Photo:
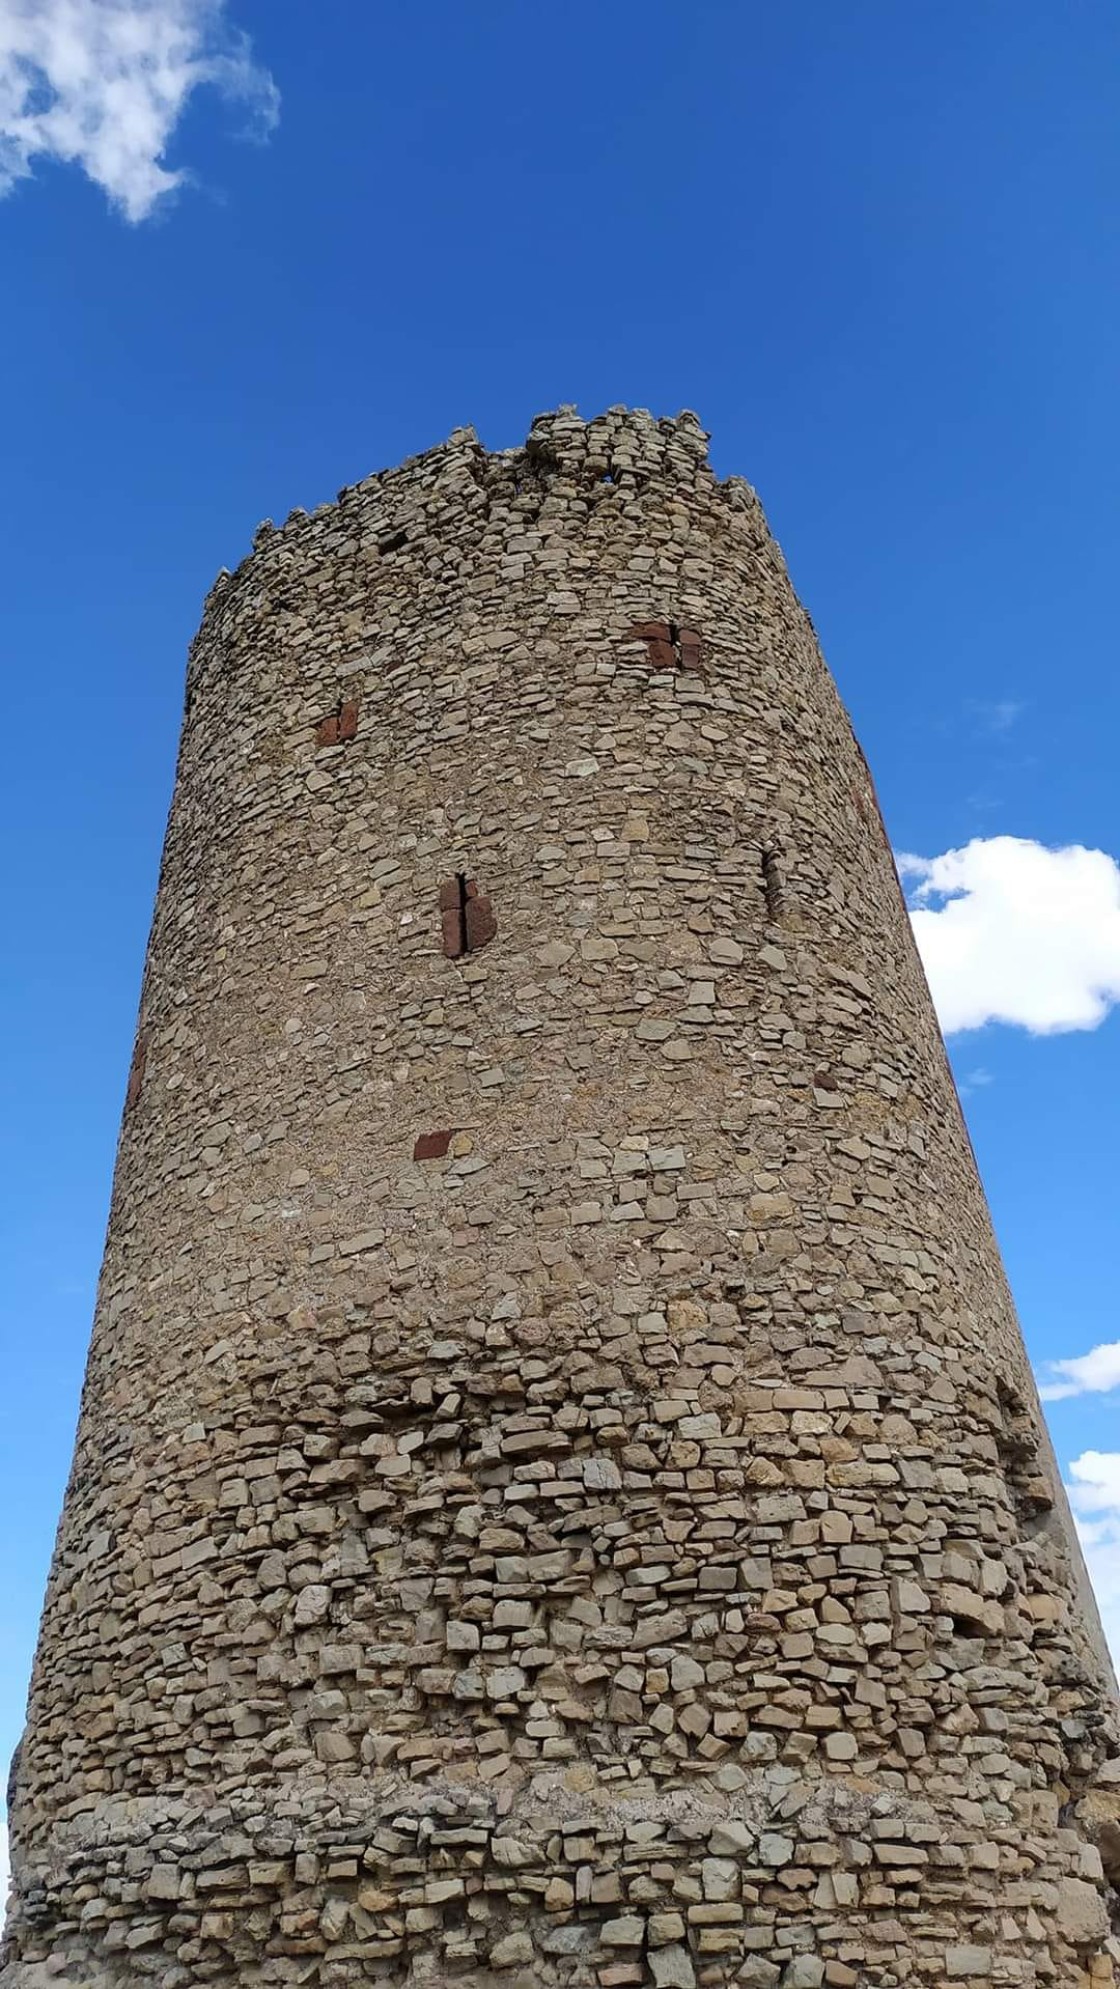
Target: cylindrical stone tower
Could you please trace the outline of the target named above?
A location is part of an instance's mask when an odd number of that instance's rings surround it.
[[[1112,1984],[1120,1816],[1111,1677],[866,766],[751,489],[713,477],[695,418],[561,411],[537,421],[524,448],[490,456],[471,432],[258,535],[250,558],[214,587],[190,662],[183,743],[143,992],[83,1414],[14,1788],[15,1885],[5,1986],[382,1985],[382,1989],[687,1989]]]

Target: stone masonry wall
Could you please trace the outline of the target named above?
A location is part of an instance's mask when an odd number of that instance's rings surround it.
[[[1120,1979],[1111,1880],[1120,1870],[1120,1782],[1112,1682],[866,767],[751,489],[713,478],[694,417],[542,416],[522,449],[489,456],[471,432],[258,535],[250,558],[214,586],[191,657],[181,756],[140,1010],[82,1418],[14,1787],[15,1884],[4,1987],[379,1984],[381,1989],[722,1989],[1089,1987]]]

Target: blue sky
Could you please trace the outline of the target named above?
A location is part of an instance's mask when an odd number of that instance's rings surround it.
[[[719,469],[758,485],[872,763],[896,849],[910,855],[923,942],[944,1020],[973,1023],[950,1044],[1029,1346],[1050,1391],[1054,1436],[1088,1522],[1097,1581],[1120,1643],[1120,1361],[1114,1207],[1120,980],[1120,713],[1113,600],[1120,450],[1117,353],[1120,19],[1111,0],[787,0],[587,0],[305,7],[290,0],[0,0],[0,366],[7,381],[0,508],[3,1016],[0,1038],[0,1307],[4,1384],[0,1408],[0,1754],[16,1741],[44,1574],[69,1456],[180,711],[185,650],[213,573],[244,555],[258,519],[314,503],[470,420],[493,448],[520,441],[535,411],[562,402],[699,410]],[[106,102],[105,81],[126,27],[153,58]]]

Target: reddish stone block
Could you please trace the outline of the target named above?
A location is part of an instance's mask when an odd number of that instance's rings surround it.
[[[458,910],[460,903],[460,888],[458,879],[454,878],[441,884],[439,891],[439,906],[442,911]]]
[[[413,1151],[413,1158],[418,1161],[441,1158],[448,1153],[453,1134],[453,1130],[443,1130],[419,1135],[416,1140]]]
[[[497,924],[490,899],[482,896],[468,896],[465,912],[466,946],[468,952],[475,952],[488,943],[496,936]]]
[[[441,941],[443,954],[449,958],[458,958],[465,950],[464,921],[457,899],[454,908],[443,908],[441,916]]]
[[[651,621],[634,624],[630,631],[630,637],[651,642],[659,641],[671,643],[672,635],[670,624],[666,622]]]
[[[317,745],[321,747],[332,746],[338,743],[340,734],[339,730],[340,722],[338,714],[332,714],[322,720],[317,728],[316,739]]]
[[[651,640],[648,644],[649,661],[653,669],[668,671],[675,669],[677,662],[676,652],[670,640]]]
[[[356,699],[343,703],[338,722],[338,737],[340,741],[351,740],[356,737],[358,728],[359,703]]]
[[[682,669],[698,670],[702,667],[703,653],[702,641],[698,633],[688,629],[681,629],[679,636],[679,660]]]

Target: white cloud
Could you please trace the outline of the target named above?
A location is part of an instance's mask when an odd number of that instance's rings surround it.
[[[1001,836],[972,842],[930,859],[906,854],[897,858],[901,876],[909,883],[912,924],[943,1030],[947,1035],[997,1021],[1017,1025],[1037,1034],[1096,1028],[1120,999],[1120,865],[1105,852],[1075,845],[1053,850],[1033,840]]]
[[[1071,1483],[1069,1488],[1075,1509],[1079,1515],[1108,1514],[1120,1518],[1120,1453],[1089,1450],[1072,1461],[1070,1467]]]
[[[249,104],[257,129],[268,130],[275,121],[278,99],[272,80],[252,63],[248,41],[224,22],[224,0],[0,0],[0,195],[29,174],[38,158],[79,165],[131,222],[140,221],[188,178],[183,170],[166,167],[164,153],[191,93],[204,84]]]
[[[1071,1462],[1068,1490],[1102,1621],[1115,1663],[1120,1670],[1120,1453],[1087,1451]]]
[[[1100,1344],[1082,1356],[1047,1362],[1045,1366],[1046,1377],[1040,1381],[1040,1396],[1043,1401],[1057,1401],[1089,1393],[1106,1393],[1120,1387],[1120,1341]]]

